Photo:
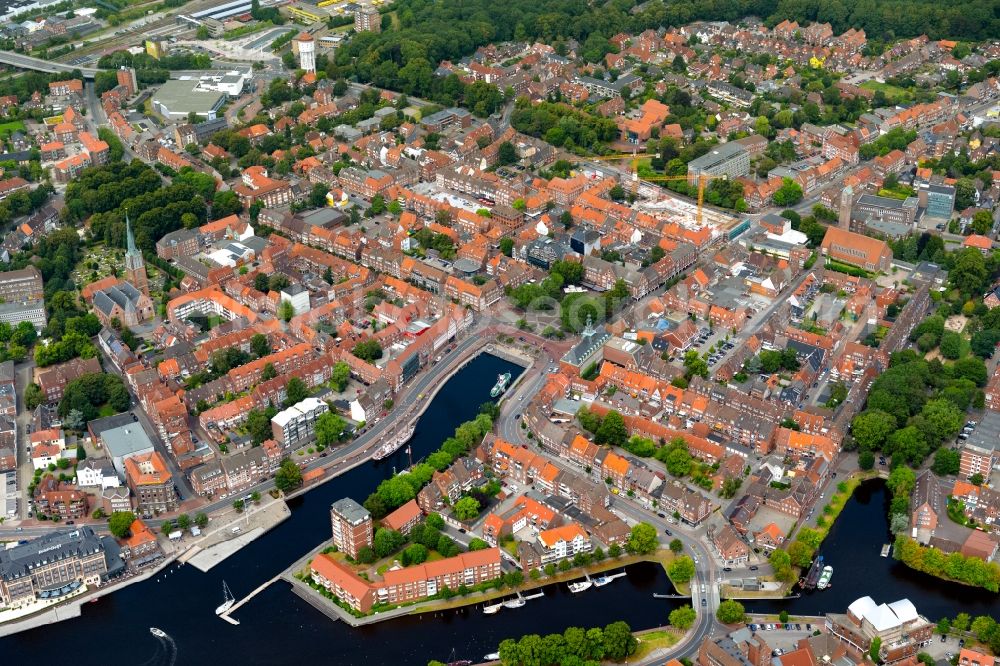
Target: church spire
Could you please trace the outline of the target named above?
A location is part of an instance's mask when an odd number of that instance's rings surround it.
[[[127,209],[125,214],[126,218],[127,251],[126,256],[141,256],[136,246],[134,238]]]

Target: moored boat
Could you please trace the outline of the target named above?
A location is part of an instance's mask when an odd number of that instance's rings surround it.
[[[593,586],[593,582],[589,580],[585,580],[583,581],[578,581],[573,583],[569,583],[568,586],[571,592],[578,593],[586,590]]]

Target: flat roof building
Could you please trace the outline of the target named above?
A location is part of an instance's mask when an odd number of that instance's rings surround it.
[[[125,475],[125,459],[136,456],[152,454],[154,450],[153,442],[149,438],[141,426],[137,423],[134,423],[106,430],[101,435],[101,439],[116,470],[123,479]]]
[[[362,548],[371,546],[373,537],[372,518],[368,510],[350,498],[344,498],[331,504],[331,520],[334,545],[339,549],[353,558],[357,558],[358,551]]]
[[[206,90],[200,87],[200,80],[167,80],[152,96],[152,104],[159,113],[171,119],[186,119],[191,112],[210,120],[214,120],[219,110],[225,102],[227,97],[225,93],[217,90]]]

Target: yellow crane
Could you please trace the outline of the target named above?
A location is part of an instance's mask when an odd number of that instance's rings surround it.
[[[654,182],[687,181],[698,180],[697,207],[697,224],[702,225],[704,197],[705,190],[708,181],[716,179],[728,179],[727,175],[712,175],[708,174],[671,176],[663,175],[640,176],[638,172],[638,164],[640,160],[647,158],[659,158],[661,153],[634,153],[626,153],[586,158],[591,161],[621,161],[630,160],[630,168],[633,192],[637,191],[639,180]]]

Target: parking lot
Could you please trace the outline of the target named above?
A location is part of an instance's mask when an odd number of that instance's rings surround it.
[[[778,656],[783,653],[796,649],[797,645],[801,639],[811,636],[817,631],[823,631],[823,625],[799,621],[801,622],[793,622],[783,625],[774,623],[756,624],[749,625],[750,630],[755,633],[760,633],[766,642],[773,649],[772,656]]]
[[[748,627],[756,633],[761,633],[774,651],[786,652],[795,648],[801,639],[811,636],[817,631],[822,631],[822,624],[814,624],[810,622],[791,622],[785,625],[774,623],[752,624]]]

